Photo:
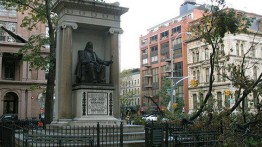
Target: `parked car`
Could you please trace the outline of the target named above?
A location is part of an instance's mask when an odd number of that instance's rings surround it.
[[[9,114],[3,114],[0,118],[0,122],[9,121],[17,121],[18,119],[18,115],[16,114],[11,113]]]
[[[158,117],[157,115],[149,115],[145,117],[144,116],[144,120],[149,121],[157,121]]]

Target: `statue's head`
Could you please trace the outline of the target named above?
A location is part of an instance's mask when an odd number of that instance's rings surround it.
[[[93,43],[91,42],[87,42],[85,49],[86,50],[93,51]]]

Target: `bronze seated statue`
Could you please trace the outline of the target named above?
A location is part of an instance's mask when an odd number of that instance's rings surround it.
[[[93,46],[92,42],[87,42],[85,49],[82,51],[78,51],[78,61],[77,66],[75,71],[76,79],[76,83],[105,83],[105,67],[110,65],[114,62],[112,60],[110,61],[104,61],[99,58],[93,50]]]

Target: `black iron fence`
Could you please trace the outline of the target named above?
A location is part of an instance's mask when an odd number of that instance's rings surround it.
[[[123,147],[123,124],[111,126],[102,126],[98,122],[96,126],[46,126],[46,128],[38,127],[37,124],[32,125],[28,121],[27,123],[19,121],[15,122],[1,123],[0,126],[0,138],[1,142],[0,142],[3,147],[19,147],[36,146],[40,147],[51,146],[90,146],[94,146],[98,147],[102,146],[106,146]]]
[[[192,127],[195,129],[189,128],[191,127],[187,125],[183,125],[179,123],[158,123],[150,122],[145,125],[145,145],[149,147],[174,147],[172,146],[179,147],[201,147],[199,146],[204,147],[219,146],[221,142],[219,139],[219,135],[221,134],[221,130],[220,130],[216,127],[204,127],[197,129],[196,130],[196,126]]]

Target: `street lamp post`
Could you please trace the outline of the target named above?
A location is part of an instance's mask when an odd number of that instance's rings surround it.
[[[171,105],[174,105],[172,104],[176,103],[176,98],[174,97],[175,91],[174,93],[175,88],[174,85],[175,87],[174,82],[174,77],[175,79],[174,74],[174,70],[173,72],[174,68],[174,52],[175,42],[178,37],[183,34],[191,35],[193,33],[189,32],[181,32],[177,34],[173,42],[173,48],[171,50]],[[171,108],[171,110],[173,110],[172,106]]]

